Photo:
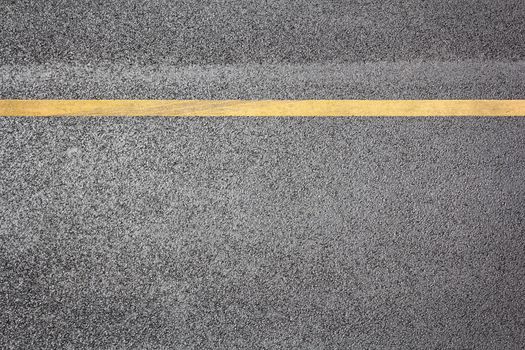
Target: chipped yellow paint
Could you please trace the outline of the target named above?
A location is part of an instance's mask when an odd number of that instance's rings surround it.
[[[128,116],[139,117],[148,116],[171,117],[309,117],[451,117],[478,116],[484,117],[509,116],[525,116],[525,100],[0,100],[0,117],[19,117],[23,116],[42,117],[66,116],[73,117],[102,116]]]

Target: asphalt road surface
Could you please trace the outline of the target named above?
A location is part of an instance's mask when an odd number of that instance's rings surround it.
[[[525,118],[244,118],[0,118],[0,349],[521,349],[525,343]],[[133,99],[137,98],[270,99],[525,99],[525,2],[517,0],[489,1],[167,1],[63,1],[0,0],[0,98]]]

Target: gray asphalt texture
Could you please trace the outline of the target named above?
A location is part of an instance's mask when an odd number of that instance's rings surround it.
[[[349,1],[295,0],[208,0],[203,1],[181,0],[46,0],[2,0],[0,30],[3,34],[1,60],[11,63],[38,63],[56,60],[89,63],[101,61],[122,61],[135,63],[168,62],[175,64],[220,64],[253,62],[280,63],[308,63],[316,61],[359,62],[369,61],[486,59],[490,60],[523,59],[525,54],[525,3],[521,0],[431,0],[427,1],[411,0],[400,1],[366,0]]]
[[[522,349],[525,342],[525,118],[470,118],[0,118],[0,349]],[[525,99],[525,3],[521,1],[214,1],[63,1],[0,0],[0,98],[89,98],[404,99],[408,98]]]
[[[10,65],[0,66],[0,98],[55,99],[520,99],[525,97],[525,60],[509,62],[467,60],[452,62],[384,62],[340,64],[331,63],[299,64],[246,64],[179,67],[165,64],[153,65],[137,65],[115,64],[86,65],[58,63],[31,65]]]

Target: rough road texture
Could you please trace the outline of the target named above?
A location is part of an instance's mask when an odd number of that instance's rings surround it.
[[[52,119],[0,118],[0,349],[522,349],[525,339],[525,118],[355,118],[351,119],[255,118],[58,118]],[[191,1],[36,1],[0,0],[0,98],[525,98],[525,3],[521,1]]]
[[[451,62],[399,62],[299,64],[245,64],[178,67],[171,65],[130,65],[120,64],[78,65],[59,63],[35,65],[0,65],[0,98],[87,99],[295,99],[519,99],[524,97],[525,60],[509,62],[467,60]]]
[[[317,61],[360,62],[364,61],[485,59],[508,60],[523,59],[525,52],[525,3],[521,0],[432,0],[428,1],[364,0],[351,1],[295,0],[207,0],[203,1],[183,0],[46,0],[1,0],[2,59],[11,63],[37,63],[58,60],[92,63],[103,60],[147,63],[168,61],[174,64],[221,64],[250,62],[291,63],[306,63]]]

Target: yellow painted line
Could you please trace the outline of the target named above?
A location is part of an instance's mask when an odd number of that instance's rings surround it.
[[[525,116],[525,100],[0,100],[0,116],[9,117],[31,116],[36,117],[71,116],[122,116],[205,117],[239,117],[244,116],[267,117],[277,116],[286,117],[354,117],[358,116],[373,117],[437,117],[442,116],[453,117],[476,116],[486,117],[499,116]]]

